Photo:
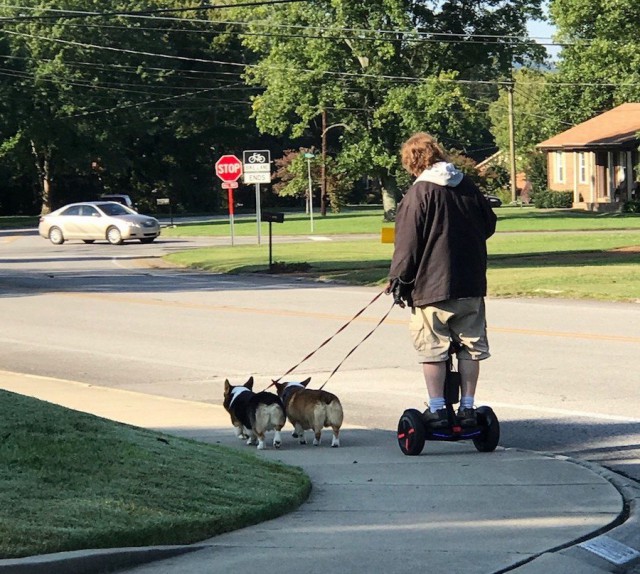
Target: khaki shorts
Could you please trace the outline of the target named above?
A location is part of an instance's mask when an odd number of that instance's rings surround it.
[[[490,356],[487,336],[484,297],[451,299],[428,306],[411,309],[410,331],[414,346],[418,354],[420,363],[446,361],[449,355],[450,339],[463,345],[457,355],[459,359],[482,360]]]

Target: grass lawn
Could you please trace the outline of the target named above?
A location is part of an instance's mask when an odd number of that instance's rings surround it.
[[[11,229],[30,228],[34,228],[38,226],[39,220],[39,216],[0,216],[0,229]]]
[[[591,233],[522,233],[498,234],[489,240],[489,295],[503,297],[516,296],[585,298],[630,301],[640,300],[640,275],[637,270],[640,262],[640,230]],[[340,280],[355,284],[378,285],[385,281],[394,246],[375,240],[335,242],[278,244],[276,240],[273,246],[273,261],[277,263],[277,269],[327,280]],[[214,272],[239,273],[268,271],[268,245],[205,248],[167,255],[165,259],[176,264]]]
[[[79,549],[190,543],[281,515],[294,509],[306,499],[311,488],[309,478],[299,469],[263,460],[252,454],[166,435],[117,423],[9,392],[0,392],[0,559]]]
[[[499,231],[568,231],[591,230],[640,229],[640,215],[636,214],[606,213],[608,214],[586,212],[581,210],[541,210],[530,207],[503,207],[496,210]],[[313,220],[313,232],[311,232],[310,216],[299,213],[285,213],[285,222],[272,224],[273,235],[380,234],[381,227],[393,225],[382,223],[382,210],[378,208],[348,209],[341,213],[327,215],[324,219],[316,214]],[[163,229],[163,236],[171,237],[182,236],[230,236],[230,224],[228,218],[224,217],[198,224],[180,224],[176,227]],[[255,215],[236,216],[234,223],[234,235],[239,236],[257,235]],[[261,233],[264,237],[268,234],[268,223],[261,223]]]

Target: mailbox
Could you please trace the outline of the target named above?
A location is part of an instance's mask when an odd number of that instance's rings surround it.
[[[274,222],[279,223],[284,223],[284,213],[280,212],[262,212],[262,221],[268,222],[270,223]]]

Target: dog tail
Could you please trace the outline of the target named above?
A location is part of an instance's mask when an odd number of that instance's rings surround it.
[[[285,424],[286,420],[285,414],[281,404],[279,402],[275,402],[267,405],[260,405],[256,412],[256,420],[259,426],[267,430],[275,429],[280,429]]]
[[[332,426],[339,427],[342,425],[344,417],[342,405],[337,397],[333,396],[330,401],[327,402],[326,413],[326,419],[325,426]]]

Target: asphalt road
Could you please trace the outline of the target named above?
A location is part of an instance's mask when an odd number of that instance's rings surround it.
[[[258,390],[265,387],[325,341],[373,299],[378,289],[321,284],[267,276],[232,277],[152,267],[160,254],[208,243],[231,248],[226,240],[161,239],[150,245],[131,243],[120,246],[69,242],[57,247],[31,233],[0,232],[0,369],[55,377],[185,399],[220,403],[224,378],[238,384],[253,374]],[[598,463],[640,481],[640,305],[542,299],[488,299],[487,308],[493,357],[483,363],[477,401],[492,406],[501,420],[502,445],[561,454]],[[350,355],[325,388],[341,395],[348,423],[392,430],[405,407],[423,408],[426,393],[407,333],[408,312],[395,307],[385,322]],[[392,304],[384,295],[317,353],[303,363],[289,379],[312,376],[312,384],[319,386],[354,347],[370,332]]]

